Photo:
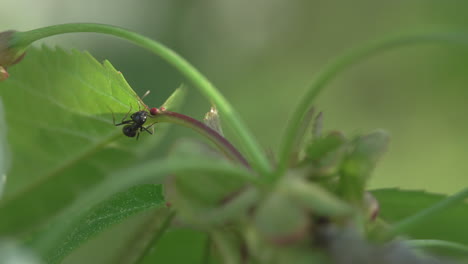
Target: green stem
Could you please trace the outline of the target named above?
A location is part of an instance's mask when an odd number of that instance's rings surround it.
[[[219,230],[213,230],[210,232],[210,236],[222,260],[222,263],[229,264],[241,264],[241,259],[239,251],[236,247],[236,245],[229,236],[227,232]]]
[[[460,192],[445,199],[428,208],[421,211],[405,219],[398,222],[392,226],[386,235],[390,238],[394,236],[405,232],[416,226],[420,225],[420,223],[431,217],[439,214],[443,211],[456,204],[464,201],[468,196],[468,187]]]
[[[223,115],[229,125],[239,137],[248,155],[251,159],[253,168],[262,174],[266,174],[271,172],[271,167],[266,157],[263,153],[258,143],[246,127],[239,115],[224,97],[205,76],[202,75],[196,68],[175,52],[158,42],[134,32],[121,28],[109,25],[89,23],[72,23],[46,27],[24,32],[17,32],[11,44],[20,47],[26,47],[33,42],[50,36],[68,33],[85,32],[89,32],[107,34],[122,38],[148,50],[164,59],[178,70],[195,86],[199,89],[201,93],[214,103]]]
[[[351,66],[371,56],[397,47],[415,44],[435,43],[450,44],[468,44],[468,35],[465,31],[460,33],[454,32],[438,32],[434,33],[427,33],[411,34],[396,36],[373,42],[367,45],[353,49],[334,60],[320,71],[316,75],[310,87],[297,106],[294,111],[284,134],[279,154],[279,164],[274,176],[273,181],[283,175],[288,166],[289,157],[292,153],[297,132],[300,128],[303,119],[313,101],[330,81],[343,71],[347,69]]]
[[[421,240],[409,240],[404,242],[410,246],[410,247],[419,248],[430,248],[434,247],[456,251],[461,253],[468,254],[468,246],[458,243],[449,241],[439,240],[428,240],[425,239]]]
[[[169,227],[171,223],[175,216],[175,212],[174,211],[169,214],[161,225],[159,229],[155,232],[153,237],[144,250],[138,259],[135,263],[139,264],[144,262],[145,257],[150,254],[157,243]]]
[[[225,138],[218,133],[218,132],[204,124],[204,123],[185,115],[175,112],[168,111],[164,111],[152,116],[155,122],[165,122],[178,124],[192,129],[204,136],[214,143],[227,157],[233,160],[237,161],[245,166],[245,167],[250,168],[250,166],[248,162],[236,148]]]
[[[211,251],[212,241],[210,237],[211,236],[207,236],[204,247],[203,254],[202,258],[200,263],[203,264],[210,264],[211,260]]]

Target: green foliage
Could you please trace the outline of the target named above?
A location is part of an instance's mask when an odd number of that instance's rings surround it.
[[[89,190],[85,193],[73,204],[64,211],[45,232],[38,234],[32,242],[32,246],[43,256],[47,258],[57,249],[62,247],[63,243],[69,240],[69,234],[73,232],[80,226],[80,222],[75,222],[68,219],[71,216],[79,216],[83,214],[91,214],[94,212],[86,213],[82,213],[89,208],[112,194],[136,184],[151,180],[154,182],[163,182],[166,176],[175,173],[182,173],[188,171],[196,173],[224,174],[236,177],[245,173],[243,169],[228,164],[218,163],[213,163],[201,158],[194,158],[192,159],[186,159],[182,162],[179,160],[171,159],[155,161],[150,161],[131,168],[126,169],[114,174],[103,182]],[[76,237],[77,241],[71,240],[71,245],[77,246],[83,241],[83,237]],[[91,226],[91,228],[99,228],[99,226]],[[63,257],[63,255],[58,255],[58,257]],[[144,193],[139,195],[146,195]]]
[[[317,116],[313,125],[313,110],[306,111],[311,101],[334,75],[360,59],[387,48],[407,43],[426,41],[466,41],[452,36],[413,36],[374,43],[339,59],[320,74],[295,112],[280,151],[278,164],[275,172],[234,110],[209,81],[181,57],[159,43],[127,30],[99,24],[66,24],[15,34],[16,45],[22,47],[41,37],[68,32],[94,31],[124,37],[161,56],[174,66],[216,104],[227,119],[227,123],[239,136],[248,155],[248,160],[222,134],[218,113],[214,107],[205,117],[205,123],[172,111],[184,94],[184,89],[178,89],[157,112],[151,111],[132,90],[120,73],[107,62],[100,64],[87,53],[45,49],[30,49],[26,59],[8,73],[14,76],[0,84],[0,95],[5,107],[0,106],[0,132],[0,177],[6,173],[11,180],[4,198],[0,203],[0,214],[9,216],[0,218],[0,235],[14,237],[49,263],[59,263],[70,253],[105,229],[138,213],[156,208],[163,212],[153,220],[162,223],[144,238],[144,249],[132,248],[132,263],[143,263],[164,238],[165,231],[177,225],[198,229],[208,236],[204,263],[213,258],[223,263],[235,264],[248,261],[255,263],[327,263],[331,260],[337,263],[381,263],[425,263],[428,258],[414,253],[406,244],[391,239],[401,234],[419,238],[431,237],[439,240],[433,244],[465,250],[468,234],[438,227],[445,221],[460,228],[466,220],[466,204],[461,202],[468,196],[468,190],[451,197],[434,197],[425,193],[388,190],[374,192],[382,210],[382,218],[392,225],[385,226],[372,223],[377,206],[365,189],[373,169],[385,150],[389,140],[388,134],[380,130],[348,140],[340,131],[322,135],[322,115]],[[131,114],[138,110],[148,111],[149,124],[169,122],[189,127],[214,143],[216,148],[192,141],[178,141],[167,159],[158,159],[143,156],[157,141],[157,137],[144,137],[137,143],[126,138],[111,120]],[[419,202],[406,211],[394,206],[407,206],[407,199]],[[450,218],[431,223],[439,211]],[[368,237],[380,239],[382,245],[369,243]],[[5,50],[13,49],[15,45],[5,41]],[[131,120],[129,124],[134,128],[141,123]],[[4,184],[0,178],[0,192]]]
[[[449,208],[447,208],[441,213],[419,222],[410,229],[406,234],[413,239],[436,239],[462,243],[468,246],[468,229],[462,228],[468,221],[468,205],[466,202],[456,204]],[[382,189],[371,192],[377,199],[380,205],[380,217],[389,224],[396,223],[407,218],[424,209],[429,208],[435,204],[448,198],[446,195],[434,194],[421,191],[411,191],[395,189]]]
[[[161,107],[169,110],[174,111],[180,108],[184,100],[187,95],[187,88],[183,83],[180,87],[175,90],[170,97],[168,97]]]
[[[48,263],[57,263],[72,251],[88,240],[112,225],[116,224],[133,215],[146,210],[163,206],[164,202],[161,185],[151,185],[147,184],[133,187],[126,191],[120,192],[112,196],[106,200],[96,205],[84,213],[77,216],[71,215],[56,220],[57,222],[51,224],[49,228],[54,228],[63,221],[71,221],[70,227],[65,237],[60,240],[52,250],[44,254]],[[39,234],[35,236],[38,241],[32,241],[31,244],[38,244],[42,243],[42,238],[48,236],[45,234]],[[37,245],[38,249],[42,246]]]
[[[334,194],[329,192],[318,184],[293,178],[283,183],[284,192],[288,193],[290,197],[298,203],[309,209],[318,215],[330,217],[331,216],[342,216],[351,214],[353,209],[345,202],[341,200]]]
[[[246,170],[244,174],[233,174],[226,170],[222,175],[217,172],[201,171],[183,171],[173,176],[167,181],[166,188],[167,199],[175,208],[179,208],[179,215],[182,220],[193,225],[208,226],[222,223],[229,219],[246,213],[255,200],[256,196],[255,192],[249,186],[249,181],[256,181]],[[171,159],[179,160],[183,161],[197,159],[202,156],[207,162],[220,165],[225,164],[226,168],[232,166],[218,153],[213,149],[203,144],[186,140],[179,140],[172,150],[171,155]]]
[[[346,155],[341,166],[341,175],[339,187],[341,194],[348,200],[360,203],[362,200],[368,179],[377,162],[386,150],[389,140],[389,136],[387,132],[380,130],[378,130],[367,135],[361,136],[352,141],[350,148],[350,153]]]
[[[52,50],[44,47],[40,49],[30,49],[26,58],[19,64],[11,69],[11,78],[0,83],[0,95],[4,104],[6,121],[8,125],[8,141],[13,157],[12,165],[8,173],[8,184],[4,199],[0,203],[0,214],[10,216],[0,218],[0,234],[12,236],[21,235],[41,225],[50,215],[54,214],[81,195],[83,191],[105,179],[110,173],[131,163],[143,154],[138,145],[132,141],[115,139],[122,138],[120,129],[113,126],[111,110],[120,119],[131,108],[135,110],[143,108],[134,91],[130,88],[120,72],[116,71],[109,62],[99,63],[89,54],[76,51],[66,52],[59,49]],[[159,137],[145,139],[147,145],[154,145]]]
[[[262,203],[256,212],[254,219],[255,226],[259,233],[269,241],[276,244],[286,244],[297,243],[307,238],[310,231],[310,223],[307,210],[289,197],[282,193],[273,193]]]

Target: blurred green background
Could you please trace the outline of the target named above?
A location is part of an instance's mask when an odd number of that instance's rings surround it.
[[[414,30],[425,31],[437,29],[468,29],[467,15],[468,1],[382,1],[240,0],[195,1],[177,0],[129,1],[117,0],[85,1],[53,0],[1,0],[0,25],[2,29],[26,30],[59,23],[76,22],[93,22],[113,24],[131,29],[161,41],[184,56],[204,73],[234,105],[265,148],[276,151],[289,115],[317,71],[327,63],[350,48],[389,34]],[[393,135],[390,149],[377,169],[371,184],[372,188],[398,186],[414,189],[424,189],[436,192],[453,193],[468,184],[468,125],[466,104],[468,81],[468,48],[449,46],[420,45],[397,49],[367,60],[341,75],[325,91],[316,102],[317,109],[324,111],[326,129],[340,129],[351,135],[379,128],[387,129]],[[109,59],[125,76],[134,89],[141,95],[147,90],[153,91],[146,101],[150,104],[160,104],[181,81],[179,74],[158,58],[139,48],[110,37],[91,34],[75,34],[47,39],[46,44],[89,50],[99,59]],[[199,119],[210,105],[192,88],[183,112]],[[187,133],[184,129],[176,129],[176,135]]]
[[[435,29],[468,30],[468,1],[413,0],[377,1],[255,0],[217,0],[209,1],[165,0],[128,1],[120,0],[81,1],[59,0],[0,0],[0,30],[27,30],[54,24],[73,22],[93,22],[111,24],[131,29],[158,40],[172,48],[185,57],[210,79],[238,110],[266,150],[276,151],[289,116],[317,71],[326,64],[350,48],[390,34],[411,31],[431,31]],[[397,49],[374,57],[350,69],[333,81],[316,102],[316,108],[324,112],[326,130],[336,129],[345,131],[349,136],[379,128],[387,129],[392,135],[391,147],[375,172],[370,187],[398,187],[444,193],[453,193],[468,185],[468,105],[468,47],[422,45]],[[94,34],[75,34],[46,39],[46,45],[89,50],[98,60],[108,59],[124,74],[131,86],[141,95],[147,90],[153,91],[145,100],[150,105],[159,105],[182,81],[180,75],[158,58],[139,48],[120,40]],[[209,108],[209,103],[191,88],[183,112],[200,119]],[[175,137],[194,134],[178,127],[166,141],[168,145]],[[105,235],[80,250],[77,254],[88,255],[94,244],[107,240]],[[190,249],[184,249],[184,234],[173,241],[188,257]],[[203,237],[185,236],[203,242]],[[95,254],[105,258],[104,250]],[[157,154],[164,155],[163,145]]]

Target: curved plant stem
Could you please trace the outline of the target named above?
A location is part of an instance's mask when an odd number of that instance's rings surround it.
[[[434,32],[432,33],[417,33],[395,36],[372,42],[367,45],[353,49],[333,61],[316,74],[315,78],[305,95],[304,95],[294,111],[284,134],[279,154],[279,164],[274,176],[273,180],[283,175],[288,165],[289,157],[292,153],[296,135],[305,114],[314,100],[328,83],[341,72],[347,69],[351,66],[371,56],[397,47],[418,44],[438,43],[443,44],[468,44],[468,32]]]
[[[468,246],[458,243],[449,241],[439,240],[425,239],[421,239],[423,240],[409,240],[404,242],[410,246],[410,247],[419,248],[441,248],[459,252],[464,254],[468,254]]]
[[[169,214],[161,225],[159,229],[153,235],[153,237],[144,250],[140,256],[137,261],[134,262],[137,264],[144,263],[144,260],[146,256],[150,254],[152,250],[163,235],[170,225],[175,216],[175,212],[174,211],[170,213]]]
[[[175,112],[168,111],[164,111],[155,115],[151,118],[156,122],[166,122],[178,124],[192,129],[204,136],[210,140],[229,158],[233,160],[237,161],[245,166],[245,167],[250,168],[250,166],[248,162],[236,148],[225,138],[218,133],[218,132],[201,122],[188,116]]]
[[[391,238],[396,235],[403,233],[418,225],[425,220],[435,215],[440,214],[444,210],[448,209],[449,207],[462,202],[468,198],[468,188],[467,188],[439,202],[434,205],[415,214],[409,217],[394,224],[387,233],[387,237]]]
[[[206,239],[205,243],[202,257],[202,261],[200,263],[206,264],[210,264],[211,262],[211,251],[212,241],[210,237],[208,236]]]
[[[121,28],[109,25],[89,23],[72,23],[46,27],[24,32],[16,32],[14,37],[10,44],[19,47],[26,47],[33,42],[44,38],[50,36],[68,33],[85,32],[101,33],[116,36],[127,40],[152,52],[165,60],[179,71],[195,86],[199,89],[201,93],[214,103],[223,115],[228,124],[238,136],[252,163],[253,168],[262,174],[266,174],[271,171],[271,167],[266,157],[263,153],[258,143],[246,127],[239,115],[229,103],[207,78],[200,73],[196,68],[175,52],[158,42],[134,32]]]

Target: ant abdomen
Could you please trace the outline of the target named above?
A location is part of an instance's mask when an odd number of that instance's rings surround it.
[[[135,125],[127,125],[122,128],[123,134],[127,136],[128,137],[135,137],[138,131],[138,128],[135,128]]]

